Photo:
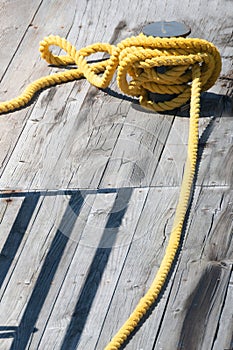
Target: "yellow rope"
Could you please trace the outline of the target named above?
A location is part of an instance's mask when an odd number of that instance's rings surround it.
[[[76,64],[77,68],[41,78],[29,85],[21,95],[9,101],[0,103],[0,113],[6,113],[26,105],[32,98],[36,92],[46,87],[78,79],[84,77],[93,85],[100,88],[106,88],[109,84],[117,68],[118,68],[117,82],[119,87],[124,93],[138,97],[142,106],[155,111],[163,111],[172,110],[183,105],[191,98],[190,109],[190,124],[187,157],[180,193],[173,226],[164,257],[153,282],[146,294],[139,302],[132,314],[106,347],[105,350],[118,350],[137,326],[142,318],[157,299],[165,282],[177,252],[190,197],[196,166],[198,143],[198,126],[200,103],[200,92],[208,89],[214,84],[218,77],[221,69],[221,59],[218,51],[214,45],[204,40],[199,39],[169,38],[159,38],[147,37],[142,34],[126,39],[115,46],[108,44],[99,43],[88,46],[77,51],[69,42],[58,36],[48,36],[40,44],[41,56],[50,64],[61,66]],[[156,103],[148,99],[148,91],[160,94],[174,94],[177,96],[169,101]],[[111,56],[107,60],[93,64],[87,64],[86,57],[97,52],[107,52]],[[57,45],[68,54],[64,56],[54,56],[49,49],[51,45]],[[166,72],[161,75],[155,67],[166,66]]]
[[[125,93],[134,96],[139,96],[141,105],[155,111],[164,111],[173,109],[179,107],[188,101],[191,95],[191,90],[192,72],[190,68],[198,62],[201,68],[202,91],[207,90],[214,84],[221,70],[221,62],[219,53],[213,44],[201,39],[169,38],[159,38],[147,37],[142,34],[138,36],[125,39],[116,46],[108,44],[97,43],[78,50],[65,39],[58,36],[50,36],[45,38],[40,44],[41,57],[45,59],[49,64],[60,66],[66,66],[72,64],[76,64],[78,68],[58,73],[41,78],[30,84],[20,96],[9,101],[0,103],[0,113],[8,112],[24,106],[32,99],[36,92],[46,87],[78,79],[84,77],[92,84],[100,88],[106,88],[109,84],[118,66],[118,74],[117,79],[119,88]],[[160,94],[178,94],[175,98],[170,101],[155,103],[152,101],[148,100],[148,90]],[[106,52],[110,54],[110,58],[105,61],[93,64],[87,64],[86,57],[97,52]],[[49,49],[52,45],[58,46],[68,54],[60,57],[52,54]],[[154,68],[161,66],[169,66],[165,74],[158,73]],[[131,81],[128,81],[127,74],[131,77]]]

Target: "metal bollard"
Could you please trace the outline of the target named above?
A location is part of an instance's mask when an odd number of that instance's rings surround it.
[[[156,22],[146,25],[143,29],[143,34],[147,36],[159,37],[163,38],[178,37],[184,37],[188,36],[191,32],[191,28],[184,24],[184,23],[173,21],[169,22],[163,21],[159,21],[161,22]],[[171,100],[177,96],[176,94],[162,94],[154,93],[149,91],[148,94],[149,99],[155,102],[155,103],[167,101]],[[154,69],[156,69],[158,73],[163,74],[167,71],[168,67],[162,66],[160,67]]]

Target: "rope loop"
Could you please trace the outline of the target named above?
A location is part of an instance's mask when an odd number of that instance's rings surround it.
[[[106,88],[112,79],[115,72],[118,66],[118,71],[117,80],[119,88],[125,93],[129,95],[139,97],[141,104],[145,107],[157,111],[173,110],[187,102],[191,97],[192,67],[197,63],[201,66],[201,71],[202,87],[203,91],[209,89],[215,82],[219,75],[221,68],[221,61],[219,53],[214,45],[204,40],[198,39],[170,38],[159,38],[149,37],[142,34],[138,36],[125,39],[116,46],[104,43],[100,44],[99,43],[88,46],[77,51],[68,41],[57,36],[51,36],[44,39],[40,44],[41,57],[51,64],[60,65],[76,64],[80,73],[92,84],[100,88]],[[88,64],[86,57],[97,52],[104,52],[110,55],[109,59],[98,64]],[[169,101],[156,103],[148,99],[148,91],[159,94],[175,94],[176,96]],[[55,45],[67,52],[66,56],[54,56],[49,49],[50,45]],[[158,67],[166,67],[165,73],[159,73]],[[103,73],[101,77],[97,75]]]
[[[45,38],[40,44],[41,57],[50,64],[58,66],[76,65],[78,67],[39,79],[29,85],[21,95],[9,101],[0,103],[0,113],[12,111],[27,104],[37,91],[45,87],[85,77],[90,83],[100,88],[107,88],[117,68],[117,80],[119,88],[126,94],[139,97],[141,105],[154,111],[166,111],[179,107],[191,99],[190,104],[190,123],[187,156],[181,188],[172,229],[164,257],[151,286],[130,316],[105,348],[105,350],[118,350],[138,325],[140,321],[158,297],[172,267],[179,245],[189,201],[192,191],[194,175],[196,168],[198,144],[198,125],[200,106],[200,93],[210,88],[218,78],[221,68],[220,54],[214,45],[204,40],[198,39],[170,38],[154,38],[141,35],[125,39],[116,46],[108,44],[94,44],[78,50],[65,39],[53,35]],[[156,103],[148,99],[148,91],[159,94],[165,94],[176,95],[169,101]],[[87,57],[97,52],[108,53],[110,57],[106,60],[92,64],[88,63]],[[54,44],[66,52],[66,55],[56,56],[49,50]],[[163,66],[163,74],[159,68]]]
[[[71,69],[42,78],[29,85],[21,95],[9,101],[0,103],[0,113],[11,111],[24,106],[30,101],[37,91],[46,87],[78,79],[85,77],[90,83],[99,88],[106,88],[110,83],[117,68],[117,82],[120,89],[126,94],[138,97],[142,106],[157,112],[162,111],[172,110],[184,104],[189,100],[191,95],[192,73],[192,67],[198,63],[201,69],[202,91],[209,89],[215,82],[219,75],[221,68],[221,62],[220,55],[217,49],[213,44],[201,39],[173,38],[160,38],[148,37],[141,34],[136,37],[127,38],[121,42],[116,46],[105,43],[99,43],[93,44],[78,50],[70,43],[65,39],[58,36],[50,35],[40,42],[39,50],[42,58],[52,65],[61,66],[76,65],[78,68]],[[169,101],[155,103],[148,98],[148,91],[159,94],[169,94],[175,96]],[[109,59],[92,64],[88,64],[87,57],[98,52],[103,52],[109,54]],[[54,55],[50,49],[51,46],[56,46],[67,53],[65,55]],[[166,72],[160,73],[158,67],[163,67]]]

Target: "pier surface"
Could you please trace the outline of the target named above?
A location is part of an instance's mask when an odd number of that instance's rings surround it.
[[[142,109],[135,101],[121,94],[114,79],[107,91],[100,91],[84,79],[49,88],[41,92],[30,105],[13,113],[0,115],[0,346],[0,350],[102,350],[133,310],[152,282],[163,257],[172,226],[182,178],[187,149],[189,116],[152,113]],[[147,23],[162,20],[179,20],[192,28],[191,37],[198,37],[213,42],[219,49],[222,59],[222,72],[215,86],[205,95],[200,124],[198,167],[193,196],[179,254],[162,294],[145,321],[125,346],[126,350],[233,350],[233,227],[233,124],[232,101],[233,71],[232,2],[228,0],[197,1],[183,0],[165,1],[57,0],[11,1],[0,3],[0,43],[1,51],[0,80],[0,100],[5,101],[18,95],[31,82],[40,77],[57,72],[60,68],[50,67],[40,57],[38,50],[39,42],[46,36],[53,34],[67,38],[77,49],[95,42],[108,42],[115,44],[127,37],[139,34]]]

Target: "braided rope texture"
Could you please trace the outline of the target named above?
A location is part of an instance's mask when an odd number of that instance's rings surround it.
[[[45,38],[40,44],[40,49],[41,57],[51,64],[57,66],[65,66],[77,64],[77,68],[54,74],[41,78],[28,85],[24,92],[17,97],[5,102],[0,103],[0,113],[4,113],[9,112],[27,105],[38,91],[50,86],[75,80],[85,77],[92,85],[101,88],[106,88],[110,83],[117,68],[118,68],[117,82],[120,89],[126,94],[139,97],[141,105],[146,108],[158,112],[172,110],[179,107],[188,101],[191,95],[191,90],[192,72],[191,67],[195,64],[199,64],[201,68],[202,91],[208,90],[215,82],[219,75],[221,68],[221,61],[219,53],[216,47],[207,41],[199,39],[171,38],[160,38],[148,37],[141,34],[136,37],[131,37],[124,40],[116,46],[105,43],[97,43],[78,50],[70,43],[65,39],[58,36],[50,36]],[[148,91],[160,94],[176,94],[176,97],[169,101],[161,102],[156,103],[148,99]],[[97,52],[104,52],[110,54],[110,59],[93,64],[87,64],[86,57]],[[49,48],[54,45],[57,46],[68,54],[62,56],[53,55]],[[154,68],[164,66],[168,68],[165,73],[161,74]],[[132,79],[129,82],[128,76]],[[102,73],[101,77],[98,73]]]
[[[136,37],[127,38],[116,46],[105,43],[97,43],[78,50],[65,39],[58,36],[48,36],[40,44],[41,57],[50,64],[58,66],[77,65],[76,68],[44,77],[35,81],[28,86],[22,94],[12,100],[0,103],[0,114],[12,111],[28,104],[36,92],[46,87],[79,79],[84,77],[93,85],[100,88],[106,88],[110,83],[117,69],[117,82],[120,89],[126,94],[139,97],[140,104],[147,109],[159,112],[172,110],[181,106],[191,99],[190,106],[190,121],[188,145],[186,164],[174,221],[166,251],[163,259],[152,284],[133,312],[120,329],[105,348],[105,350],[118,350],[124,343],[156,300],[164,285],[170,271],[179,247],[184,222],[192,190],[196,167],[199,132],[198,128],[200,108],[200,93],[209,89],[216,82],[221,70],[221,60],[220,55],[216,47],[207,41],[193,38],[159,38],[149,37],[141,34]],[[160,94],[175,94],[174,98],[169,101],[155,103],[148,98],[148,91]],[[88,64],[86,57],[97,52],[104,52],[110,55],[109,59],[93,64]],[[51,45],[56,45],[67,53],[63,56],[54,56],[50,50]],[[160,73],[156,67],[167,67],[165,73]]]

